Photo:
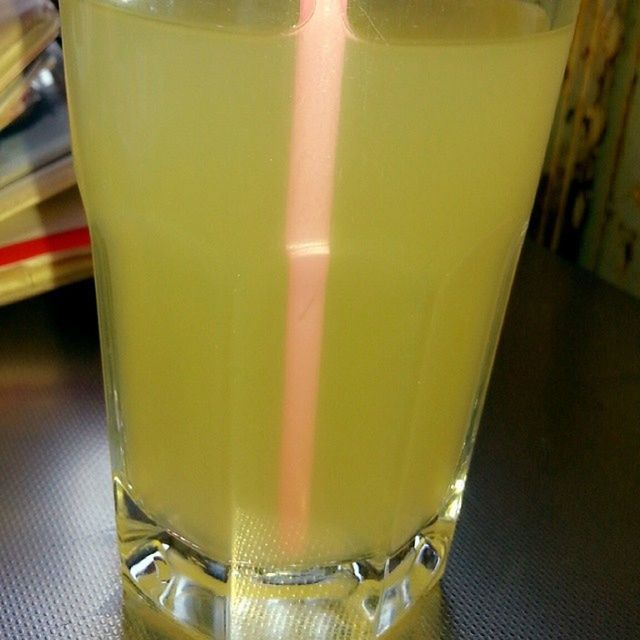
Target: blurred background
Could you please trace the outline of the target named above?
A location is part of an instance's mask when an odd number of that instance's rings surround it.
[[[593,272],[636,297],[640,297],[640,93],[637,84],[640,67],[640,4],[635,0],[583,0],[541,181],[530,227],[530,236],[538,243]]]
[[[49,0],[0,0],[0,304],[9,303],[91,275],[91,260],[88,232],[72,166],[57,9]]]

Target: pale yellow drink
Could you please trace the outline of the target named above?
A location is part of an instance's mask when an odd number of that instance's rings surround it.
[[[286,29],[288,4],[279,27],[203,22],[203,5],[184,1],[177,16],[144,10],[145,4],[64,0],[63,21],[76,162],[95,247],[110,420],[120,439],[115,451],[117,473],[145,512],[216,560],[309,564],[388,554],[445,509],[451,486],[464,478],[460,460],[466,434],[481,402],[505,299],[533,198],[572,31],[568,25],[550,31],[543,9],[517,0],[463,1],[460,11],[442,15],[433,2],[416,9],[412,28],[386,25],[384,2],[364,14],[350,9],[351,32],[345,49],[315,443],[306,539],[303,550],[289,550],[278,538],[278,486],[283,404],[287,264],[284,236],[296,31]]]

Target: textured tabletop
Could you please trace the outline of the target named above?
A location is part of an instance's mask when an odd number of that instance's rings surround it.
[[[422,601],[398,635],[411,640],[482,639],[632,640],[640,635],[640,303],[532,246],[526,247],[516,280],[479,435],[461,519],[449,567],[441,586]],[[135,640],[177,636],[152,630],[130,600],[123,604],[118,570],[92,285],[88,281],[0,310],[0,639]]]

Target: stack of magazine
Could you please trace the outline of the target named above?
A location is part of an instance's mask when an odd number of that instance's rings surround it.
[[[49,0],[14,0],[0,3],[0,305],[15,301],[91,275],[91,260],[89,236],[72,166],[61,51],[57,41],[59,22],[56,10]]]

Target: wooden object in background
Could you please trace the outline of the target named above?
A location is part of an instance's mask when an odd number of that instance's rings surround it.
[[[559,102],[539,191],[532,218],[530,234],[541,244],[582,265],[627,291],[640,297],[640,91],[636,90],[640,56],[640,4],[635,0],[583,0]]]

